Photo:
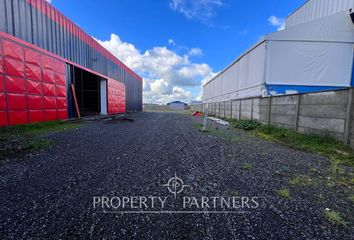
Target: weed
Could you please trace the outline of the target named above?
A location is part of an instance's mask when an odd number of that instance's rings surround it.
[[[315,173],[320,173],[322,172],[318,169],[314,167],[312,167],[311,169],[310,167],[310,172]]]
[[[354,194],[351,194],[349,197],[350,201],[354,204]]]
[[[281,197],[286,198],[290,198],[290,193],[288,189],[279,189],[278,191],[277,189],[277,194]]]
[[[332,210],[326,209],[324,212],[326,219],[333,224],[341,226],[347,226],[348,223],[346,222],[339,212],[334,211]]]
[[[259,127],[260,127],[261,124],[259,122],[252,120],[239,120],[234,123],[235,128],[236,128],[248,131],[251,130],[253,130]]]
[[[235,197],[239,196],[239,193],[236,191],[231,189],[230,191],[229,189],[229,195]]]
[[[300,187],[310,186],[312,183],[312,179],[309,177],[305,175],[302,175],[298,176],[289,180],[289,184]]]
[[[243,167],[243,169],[248,170],[248,171],[252,169],[253,167],[254,166],[250,163],[245,163]]]
[[[325,199],[325,197],[323,193],[320,193],[318,196],[318,198],[322,203]]]
[[[51,140],[45,139],[35,139],[31,140],[25,144],[24,149],[29,150],[37,151],[42,149],[46,149],[51,147],[53,143]]]

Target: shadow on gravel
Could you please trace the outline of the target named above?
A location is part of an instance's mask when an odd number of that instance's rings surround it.
[[[129,122],[134,122],[134,119],[133,118],[123,117],[111,117],[113,118],[109,118],[104,120],[106,124],[107,123],[114,124],[114,123]]]

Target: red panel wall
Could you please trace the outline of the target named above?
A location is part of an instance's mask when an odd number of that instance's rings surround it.
[[[14,42],[0,38],[0,126],[23,124],[46,121],[65,119],[68,117],[66,91],[65,62],[56,59],[38,51]]]
[[[125,100],[125,87],[123,83],[117,81],[112,79],[108,79],[107,82],[107,86],[108,90],[107,95],[108,93],[107,99],[108,97],[108,114],[110,114],[125,113],[126,109]]]

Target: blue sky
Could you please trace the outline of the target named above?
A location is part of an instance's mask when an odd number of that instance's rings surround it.
[[[303,4],[306,0],[294,0],[290,1],[278,0],[168,0],[108,0],[104,1],[94,0],[51,0],[52,4],[97,40],[119,58],[144,78],[144,102],[165,103],[171,100],[180,100],[188,102],[200,97],[201,83],[205,81],[231,63],[234,59],[251,46],[263,35],[276,31],[281,27],[282,20],[298,7]]]

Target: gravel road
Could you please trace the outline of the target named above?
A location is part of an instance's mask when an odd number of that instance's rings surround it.
[[[53,148],[42,153],[15,160],[0,166],[0,239],[219,239],[354,239],[352,224],[347,226],[336,226],[328,222],[324,215],[325,207],[340,211],[347,219],[353,216],[353,208],[344,198],[344,192],[337,189],[328,189],[324,183],[300,189],[289,186],[288,181],[290,177],[309,173],[309,169],[319,169],[317,179],[321,179],[329,165],[329,160],[320,156],[295,150],[259,139],[241,131],[234,133],[236,138],[231,141],[205,133],[200,133],[195,126],[198,119],[185,114],[155,112],[132,115],[134,122],[105,121],[101,120],[88,123],[79,129],[47,135],[57,143]],[[236,210],[219,206],[214,209],[195,205],[187,209],[180,205],[183,200],[200,199],[214,197],[257,198],[258,206]],[[148,208],[114,208],[110,205],[99,204],[105,197],[111,200],[114,196],[116,202],[123,197],[142,196],[148,199]],[[177,176],[187,185],[176,194],[179,186],[167,188],[168,180]],[[149,201],[153,196],[168,197],[168,203],[163,209],[156,200],[154,209]],[[290,198],[279,197],[276,191],[283,188],[290,189]],[[142,214],[141,210],[151,211]]]

